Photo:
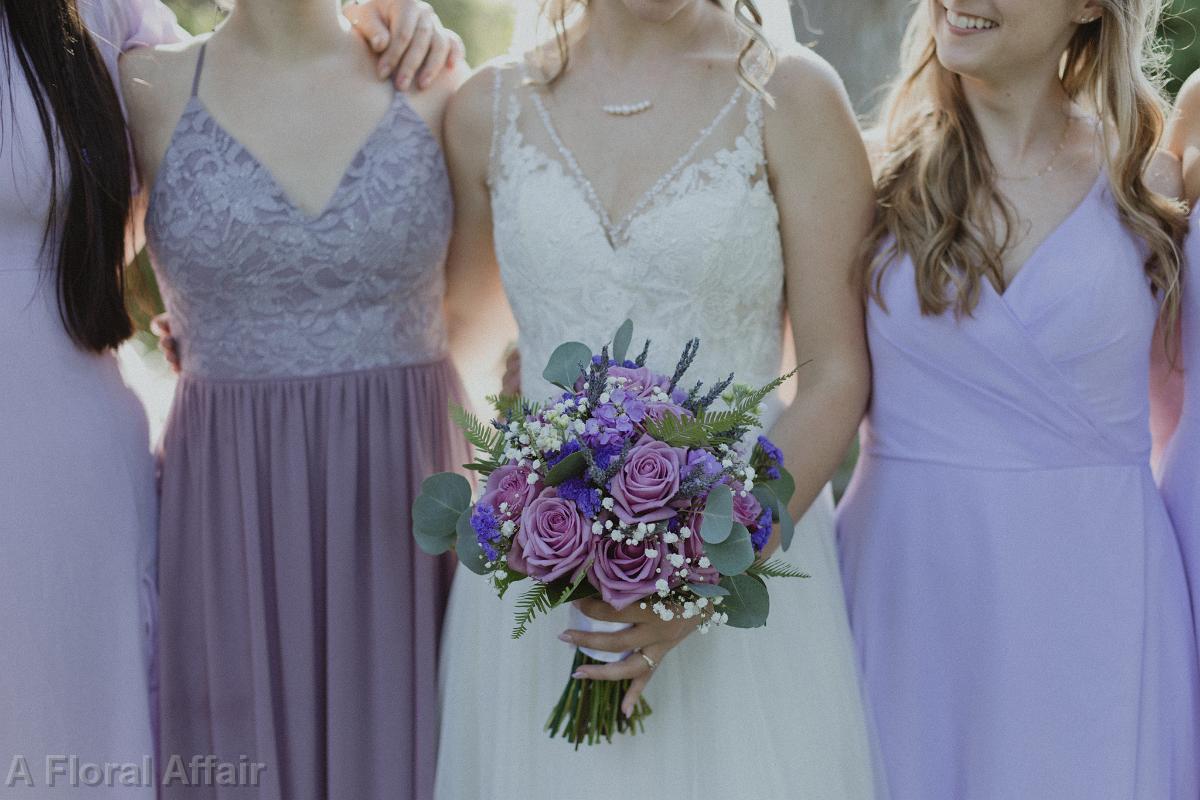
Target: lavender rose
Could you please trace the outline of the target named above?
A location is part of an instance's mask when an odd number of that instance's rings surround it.
[[[660,521],[671,517],[676,512],[667,505],[678,492],[681,472],[687,460],[687,449],[674,447],[643,435],[630,451],[627,459],[621,470],[611,481],[610,492],[615,502],[614,513],[626,524]]]
[[[614,366],[609,368],[608,373],[609,377],[627,379],[625,390],[644,400],[649,399],[652,395],[653,387],[659,387],[665,391],[671,382],[664,376],[653,373],[648,367],[641,367],[631,368]]]
[[[518,518],[528,503],[538,496],[542,487],[539,483],[530,484],[527,480],[532,471],[527,467],[510,464],[498,468],[489,476],[484,493],[478,505],[489,505],[499,513],[503,513],[506,518]],[[508,503],[505,512],[500,511],[501,503]]]
[[[654,593],[657,581],[662,579],[670,580],[672,570],[665,545],[658,544],[616,542],[607,536],[597,540],[594,552],[595,558],[589,572],[590,582],[599,590],[604,601],[619,610]]]
[[[556,488],[547,488],[523,508],[519,525],[508,560],[511,567],[524,574],[544,582],[550,582],[569,575],[585,562],[593,547],[593,537],[590,524],[573,502],[559,497]]]
[[[739,484],[733,487],[733,514],[735,521],[748,527],[756,525],[762,515],[763,509],[761,504],[755,496],[747,491]]]

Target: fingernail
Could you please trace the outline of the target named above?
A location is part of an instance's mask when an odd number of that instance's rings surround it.
[[[583,679],[587,678],[587,674],[582,670],[576,670],[571,677],[577,679]]]
[[[569,644],[573,644],[574,642],[573,637],[568,633],[565,632],[558,635],[559,640]]]
[[[432,82],[431,78],[428,76],[424,76],[420,78],[419,85],[420,89],[423,90],[427,89]]]
[[[379,33],[372,41],[373,46],[377,49],[382,49],[385,45],[387,41],[385,36]]]
[[[406,90],[409,88],[412,78],[408,75],[401,75],[400,82],[401,80],[401,90]]]
[[[629,718],[632,713],[632,708],[628,705],[623,704],[621,708],[622,713],[625,718]]]

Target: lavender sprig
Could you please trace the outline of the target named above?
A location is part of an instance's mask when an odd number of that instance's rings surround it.
[[[648,357],[651,341],[647,339],[641,352],[635,360],[636,366],[640,368],[645,366]]]
[[[674,390],[679,381],[691,366],[698,352],[700,344],[699,338],[694,338],[685,345],[684,350],[678,363],[667,390],[667,394],[671,394]]]

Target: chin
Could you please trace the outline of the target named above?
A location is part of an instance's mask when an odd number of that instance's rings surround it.
[[[622,0],[628,11],[642,21],[650,23],[667,23],[683,10],[699,0]]]

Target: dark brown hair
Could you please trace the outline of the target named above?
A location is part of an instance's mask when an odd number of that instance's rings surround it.
[[[55,254],[55,275],[60,315],[68,334],[82,348],[99,353],[118,345],[132,334],[133,327],[124,302],[125,233],[129,213],[132,170],[123,115],[112,76],[81,20],[75,0],[0,0],[0,8],[23,74],[31,90],[48,147],[51,194],[43,248]],[[12,103],[13,68],[6,50],[9,107]],[[70,179],[64,194],[60,176],[65,170]]]

